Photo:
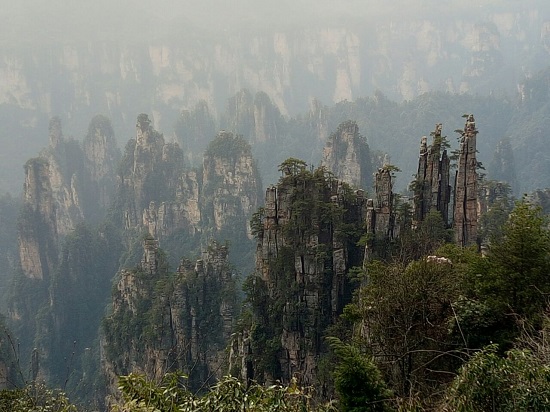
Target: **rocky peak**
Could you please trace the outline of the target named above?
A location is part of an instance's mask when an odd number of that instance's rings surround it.
[[[95,191],[94,196],[98,204],[98,208],[105,209],[110,205],[115,190],[116,170],[120,158],[120,153],[117,147],[113,129],[108,118],[101,115],[97,115],[91,120],[88,131],[83,143],[83,149],[86,159],[86,168],[88,172]]]
[[[234,131],[239,135],[246,137],[250,141],[256,143],[264,143],[271,140],[276,140],[280,131],[282,119],[280,110],[265,92],[258,92],[254,95],[244,88],[229,100],[226,117],[222,123],[228,129]]]
[[[144,211],[153,201],[159,206],[162,202],[174,200],[177,187],[183,174],[183,154],[177,143],[165,143],[163,135],[152,128],[150,118],[145,114],[139,114],[136,125],[136,139],[130,140],[127,145],[120,170],[118,193],[119,202],[122,204],[125,228],[135,228],[141,225]]]
[[[233,222],[238,221],[245,224],[259,205],[261,183],[258,170],[252,155],[250,146],[242,137],[223,131],[211,143],[205,153],[203,164],[203,184],[202,205],[212,204],[212,213],[203,217],[210,221],[216,231],[220,231],[224,228],[231,226]]]
[[[369,148],[364,137],[359,134],[359,129],[355,121],[348,121],[340,124],[336,132],[330,136],[324,148],[322,164],[339,179],[357,188],[367,188],[371,186],[372,162]]]
[[[58,146],[63,140],[63,135],[62,130],[61,121],[59,117],[54,117],[50,120],[49,127],[49,141],[50,147],[54,148]]]
[[[40,279],[47,278],[54,266],[58,256],[57,249],[58,234],[56,216],[56,210],[57,206],[52,191],[49,173],[49,165],[45,160],[37,158],[29,160],[25,165],[24,202],[18,229],[19,256],[23,273],[26,277],[33,279]]]
[[[375,175],[375,198],[366,200],[366,229],[367,233],[372,235],[372,241],[367,244],[365,248],[365,260],[371,259],[373,243],[375,238],[386,240],[387,239],[393,239],[397,234],[396,218],[393,188],[393,178],[391,166],[386,165],[378,170]]]

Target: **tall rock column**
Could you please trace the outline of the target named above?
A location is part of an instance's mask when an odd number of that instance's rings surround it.
[[[255,272],[246,282],[254,321],[241,335],[241,343],[247,343],[238,352],[247,354],[243,362],[232,360],[234,364],[247,365],[242,372],[244,377],[268,382],[278,380],[287,382],[297,376],[302,384],[320,386],[318,372],[319,360],[324,351],[323,338],[326,328],[334,322],[351,296],[349,281],[347,275],[350,267],[361,264],[362,252],[356,244],[364,222],[364,199],[361,191],[353,192],[349,186],[335,179],[322,168],[310,173],[304,163],[290,158],[282,168],[284,175],[277,186],[267,188],[265,206],[256,214],[251,225],[258,239]]]
[[[454,221],[453,225],[455,232],[455,239],[457,243],[462,246],[468,246],[477,242],[478,213],[477,205],[478,201],[478,192],[477,185],[478,177],[477,172],[476,145],[476,138],[478,131],[476,128],[474,116],[470,114],[467,118],[464,129],[461,135],[461,139],[457,174],[456,172],[455,187]]]
[[[367,233],[391,239],[394,237],[395,221],[393,190],[393,177],[390,168],[383,167],[378,169],[375,175],[375,199],[368,199],[367,204],[367,215],[366,219]]]
[[[393,179],[391,167],[387,165],[379,169],[375,175],[375,198],[366,200],[366,217],[365,221],[366,231],[370,237],[365,247],[364,256],[364,262],[370,260],[373,254],[380,252],[376,246],[378,240],[384,241],[393,239],[398,235],[397,231],[396,218],[393,189]]]
[[[441,134],[442,130],[442,124],[437,124],[434,132],[431,133],[433,140],[432,144],[428,147],[426,136],[422,137],[420,149],[419,164],[416,180],[414,184],[414,215],[415,225],[419,224],[431,210],[436,210],[440,212],[445,223],[448,224],[449,204],[451,195],[450,178],[450,162],[445,145],[445,141]]]

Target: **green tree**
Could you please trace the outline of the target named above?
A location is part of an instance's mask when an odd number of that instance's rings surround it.
[[[478,296],[500,312],[508,314],[512,313],[536,322],[547,302],[547,297],[550,293],[550,238],[546,221],[541,212],[540,208],[531,206],[525,201],[520,201],[516,206],[504,226],[502,240],[497,243],[491,245],[487,259],[482,265],[479,272],[473,276],[472,281],[476,284]]]
[[[405,396],[418,392],[428,394],[442,379],[444,375],[456,369],[459,355],[448,334],[448,321],[453,316],[452,304],[460,294],[460,274],[454,268],[450,261],[434,262],[423,259],[409,264],[373,262],[368,265],[364,274],[363,285],[356,294],[354,303],[346,308],[345,315],[353,315],[358,321],[361,341],[373,355],[387,382],[398,395]]]
[[[392,393],[387,387],[380,372],[370,357],[365,354],[360,353],[359,349],[351,345],[343,343],[340,339],[333,337],[328,337],[327,340],[332,350],[338,358],[339,362],[334,371],[334,379],[335,387],[339,397],[340,411],[345,412],[381,412],[390,410],[389,401],[392,397]]]
[[[484,411],[498,411],[502,412],[513,411],[550,411],[550,369],[547,364],[543,364],[530,352],[526,350],[514,349],[507,352],[505,357],[498,356],[498,345],[490,345],[482,351],[478,352],[464,365],[448,390],[444,410],[457,412]]]
[[[11,412],[77,412],[76,406],[72,404],[64,393],[60,391],[51,389],[42,384],[37,382],[26,385],[23,389],[4,390],[0,391],[0,411]]]
[[[114,412],[150,412],[154,411],[173,412],[233,412],[237,411],[256,412],[327,412],[336,410],[331,404],[323,405],[316,405],[309,391],[299,387],[293,382],[287,386],[277,384],[266,387],[255,383],[245,384],[233,377],[229,376],[223,378],[202,396],[197,396],[191,393],[185,385],[186,376],[176,373],[165,375],[164,380],[158,384],[140,375],[133,374],[121,377],[119,387],[123,396],[123,403],[114,407]]]

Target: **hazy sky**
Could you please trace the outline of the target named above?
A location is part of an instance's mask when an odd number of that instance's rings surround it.
[[[123,40],[162,37],[183,33],[190,29],[213,33],[222,33],[226,30],[300,27],[317,24],[341,23],[345,19],[368,23],[384,16],[392,16],[396,19],[435,13],[464,13],[474,18],[478,10],[486,12],[496,7],[514,9],[530,4],[538,4],[540,8],[547,4],[547,0],[359,0],[230,0],[204,0],[200,1],[148,0],[0,0],[1,38],[4,43],[22,40],[29,42],[114,38]]]

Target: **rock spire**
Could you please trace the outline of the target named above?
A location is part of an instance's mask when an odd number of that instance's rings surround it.
[[[449,225],[449,204],[451,196],[450,175],[450,160],[445,147],[445,139],[442,135],[442,124],[436,124],[435,131],[431,133],[433,140],[432,144],[428,146],[426,136],[422,137],[421,142],[419,158],[419,165],[415,182],[413,183],[414,199],[414,224],[417,225],[422,222],[428,213],[432,210],[436,210],[440,212],[445,223]]]
[[[468,246],[477,242],[478,210],[477,211],[478,195],[478,180],[477,169],[478,163],[476,157],[476,138],[478,133],[474,117],[471,113],[467,118],[461,137],[459,153],[458,166],[455,183],[454,220],[453,226],[455,231],[455,239],[457,244],[463,246]]]

